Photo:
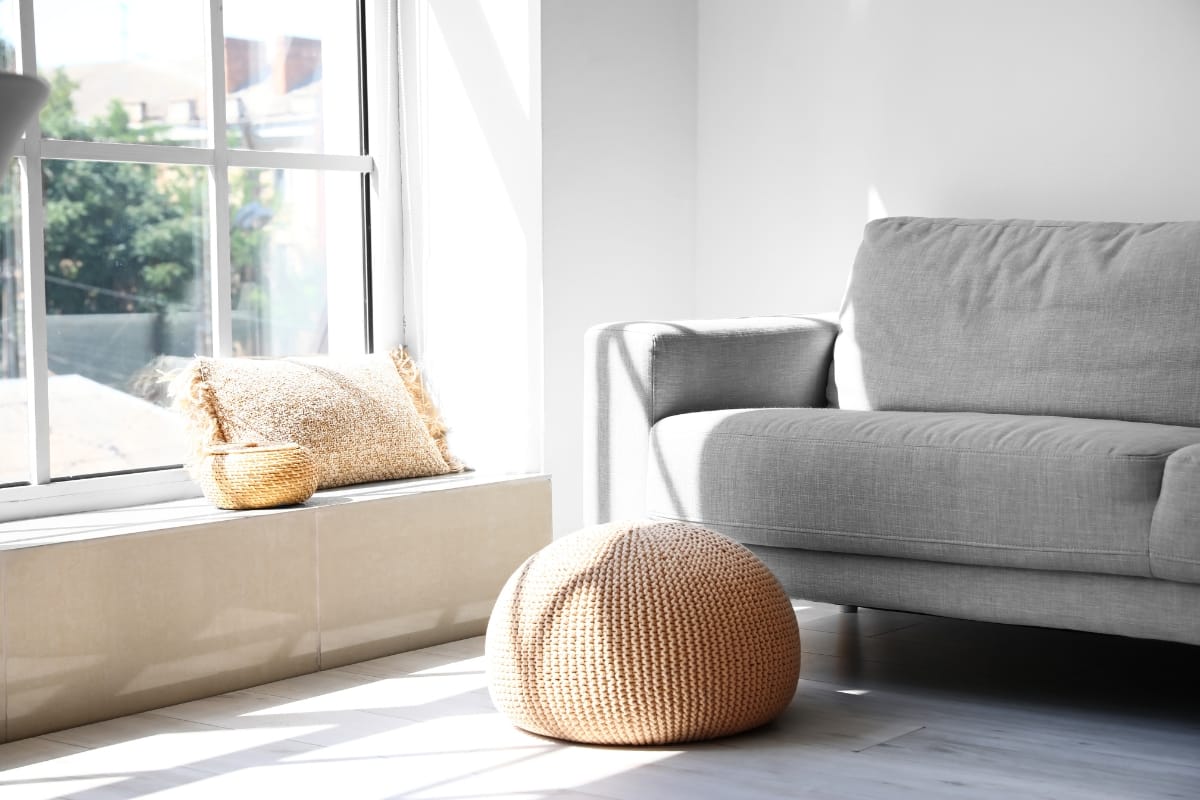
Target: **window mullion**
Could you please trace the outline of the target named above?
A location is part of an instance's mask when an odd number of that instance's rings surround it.
[[[271,169],[302,169],[369,173],[373,168],[373,159],[366,155],[348,155],[298,152],[239,150],[227,150],[226,160],[229,165],[236,167]]]
[[[46,318],[44,216],[40,125],[36,117],[26,130],[22,208],[22,257],[24,272],[25,316],[26,378],[28,406],[30,482],[36,485],[50,483],[48,368],[48,350]],[[37,75],[33,0],[19,0],[22,73]]]
[[[213,153],[209,184],[209,212],[210,234],[209,241],[210,289],[213,355],[227,357],[233,354],[231,256],[229,214],[228,145],[227,141],[224,42],[222,7],[221,0],[210,0],[206,20],[206,33],[208,48],[209,70],[208,115],[210,122],[210,143]]]
[[[24,191],[22,195],[24,284],[25,302],[26,373],[29,416],[29,434],[31,482],[35,484],[50,483],[48,368],[48,349],[46,315],[45,269],[43,225],[44,213],[40,156],[36,142],[38,135],[36,123],[29,131],[30,140],[26,147]]]
[[[45,139],[41,144],[43,158],[50,159],[77,160],[129,163],[211,166],[213,162],[211,150],[204,148],[116,142]]]
[[[399,345],[411,345],[419,352],[419,342],[406,337],[405,239],[404,200],[401,190],[401,140],[404,133],[401,118],[402,77],[399,5],[389,0],[369,0],[364,9],[366,20],[360,45],[366,50],[365,82],[360,91],[375,102],[369,108],[366,135],[367,153],[371,158],[372,170],[368,196],[370,215],[385,224],[370,224],[370,303],[371,343],[376,350]]]

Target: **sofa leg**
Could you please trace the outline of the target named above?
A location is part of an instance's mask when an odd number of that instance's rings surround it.
[[[839,611],[842,613],[852,614],[858,612],[858,606],[854,605],[839,605]]]

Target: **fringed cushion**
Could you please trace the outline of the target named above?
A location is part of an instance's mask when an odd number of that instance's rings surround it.
[[[317,465],[319,489],[382,480],[429,476],[461,471],[463,467],[450,453],[446,443],[446,429],[428,395],[412,358],[399,349],[388,353],[349,357],[323,357],[280,359],[197,358],[177,380],[174,389],[176,403],[188,419],[193,444],[197,454],[213,444],[256,442],[293,442],[310,450]]]

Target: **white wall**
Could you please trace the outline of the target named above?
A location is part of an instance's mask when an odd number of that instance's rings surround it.
[[[1128,220],[1200,218],[1200,2],[1185,0],[699,0],[697,311],[702,316],[805,312],[837,308],[865,220],[882,215],[909,215]]]
[[[542,470],[541,147],[540,0],[400,0],[403,78],[403,154],[406,341],[420,359],[451,431],[450,446],[469,466],[488,472],[520,472]]]
[[[577,530],[582,521],[582,341],[585,328],[597,322],[644,318],[692,317],[695,309],[696,95],[696,5],[694,0],[614,0],[551,0],[542,5],[543,182],[546,465],[552,475],[555,534]]]

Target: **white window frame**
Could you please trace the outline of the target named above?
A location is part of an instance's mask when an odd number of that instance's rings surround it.
[[[41,160],[60,159],[199,166],[207,168],[209,189],[209,257],[213,355],[232,356],[232,315],[228,181],[228,167],[304,170],[356,173],[368,178],[363,213],[367,237],[362,248],[367,266],[362,293],[334,313],[360,316],[367,349],[381,349],[404,344],[403,275],[399,212],[399,158],[394,148],[399,118],[397,0],[362,0],[346,7],[359,14],[360,84],[360,119],[364,122],[362,155],[348,155],[238,150],[227,145],[223,17],[221,0],[206,0],[205,37],[207,47],[209,140],[207,148],[123,143],[43,140],[37,119],[29,125],[17,154],[22,172],[22,206],[26,375],[29,415],[29,483],[0,488],[0,521],[137,505],[198,496],[199,489],[182,468],[158,468],[110,475],[52,480],[50,473],[43,194]],[[34,0],[19,0],[20,27],[19,62],[22,73],[37,75]],[[371,144],[390,141],[394,144],[375,155]],[[392,224],[373,224],[373,220],[392,219]]]

